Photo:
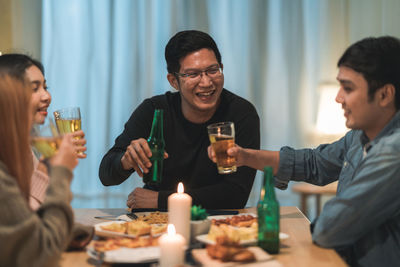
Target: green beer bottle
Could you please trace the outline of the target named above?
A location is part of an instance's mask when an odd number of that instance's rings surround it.
[[[150,168],[148,173],[144,173],[143,179],[144,183],[150,186],[156,186],[161,183],[163,167],[164,153],[165,144],[163,134],[163,110],[159,109],[154,110],[154,114],[151,131],[150,135],[147,141],[152,153],[150,160],[152,164]]]
[[[279,204],[276,198],[275,194],[275,190],[273,176],[273,171],[271,166],[265,166],[264,169],[264,186],[261,192],[260,200],[257,207],[258,217],[258,246],[266,251],[271,254],[275,254],[279,253],[279,243],[280,221],[280,215]]]

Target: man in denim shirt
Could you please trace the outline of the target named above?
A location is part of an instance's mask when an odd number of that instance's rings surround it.
[[[339,180],[337,195],[326,204],[321,214],[311,225],[313,241],[320,246],[334,249],[352,266],[400,266],[400,114],[399,110],[400,106],[400,40],[392,37],[364,38],[348,48],[338,62],[339,71],[337,76],[340,86],[336,99],[342,106],[346,120],[346,126],[351,129],[343,138],[331,144],[324,144],[314,149],[295,150],[285,146],[279,151],[253,150],[236,147],[229,150],[228,154],[236,156],[238,165],[245,165],[261,170],[266,165],[273,166],[276,176],[276,187],[285,189],[289,181],[303,181],[318,185],[324,185]],[[214,152],[209,147],[209,156],[213,158]]]

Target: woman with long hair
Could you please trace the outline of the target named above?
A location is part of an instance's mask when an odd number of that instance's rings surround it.
[[[29,81],[23,77],[16,77],[4,63],[0,57],[0,119],[1,123],[0,132],[0,260],[0,266],[54,266],[59,258],[61,253],[67,246],[70,241],[73,228],[73,215],[70,203],[71,199],[70,184],[73,176],[72,172],[78,162],[76,151],[71,133],[63,137],[59,150],[49,161],[48,173],[51,178],[47,191],[47,196],[38,212],[33,211],[29,206],[30,184],[33,168],[30,141],[30,131],[34,113],[33,107],[31,103],[32,90],[29,85]]]

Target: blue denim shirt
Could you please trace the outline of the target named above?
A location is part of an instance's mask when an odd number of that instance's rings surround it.
[[[321,145],[315,149],[305,149],[297,150],[287,147],[283,147],[280,152],[280,165],[275,179],[277,188],[285,189],[289,181],[303,181],[318,185],[325,185],[334,181],[338,180],[338,188],[336,197],[327,202],[321,214],[312,224],[313,231],[312,236],[314,242],[322,247],[333,248],[352,266],[400,266],[400,112],[399,111],[371,143],[361,130],[351,130],[342,138],[334,143]]]

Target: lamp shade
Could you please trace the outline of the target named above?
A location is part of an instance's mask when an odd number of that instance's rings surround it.
[[[335,100],[339,87],[337,84],[321,84],[319,87],[320,92],[320,96],[318,108],[318,112],[316,125],[316,129],[319,134],[333,135],[337,135],[344,134],[348,129],[345,125],[344,113],[340,105]]]

